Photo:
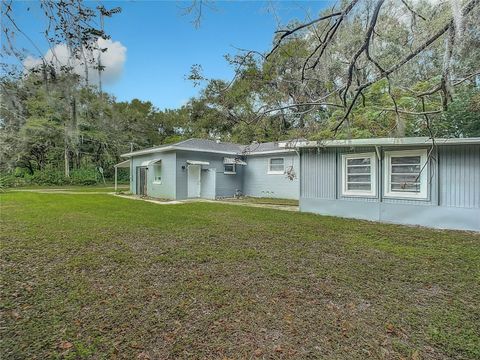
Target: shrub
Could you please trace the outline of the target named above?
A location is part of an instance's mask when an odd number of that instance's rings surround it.
[[[82,168],[80,169],[76,169],[71,172],[70,176],[70,180],[71,184],[78,185],[94,185],[101,181],[101,176],[95,168]]]
[[[65,177],[63,172],[59,170],[55,169],[45,169],[41,171],[35,171],[31,179],[31,184],[44,185],[66,185],[70,183],[69,179]]]

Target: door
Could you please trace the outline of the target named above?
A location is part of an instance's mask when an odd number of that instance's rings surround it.
[[[188,181],[187,194],[188,198],[199,198],[201,193],[201,165],[188,165],[187,172]]]
[[[136,187],[137,189],[136,194],[139,195],[143,196],[147,195],[147,167],[137,167],[136,183]]]
[[[216,180],[216,169],[207,169],[201,172],[201,197],[207,199],[212,199],[214,200],[216,196],[215,188]]]

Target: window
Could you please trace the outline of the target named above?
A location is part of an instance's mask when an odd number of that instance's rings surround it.
[[[342,194],[350,196],[376,196],[376,158],[375,153],[368,153],[366,154],[347,154],[342,156]]]
[[[224,164],[224,174],[236,174],[236,164]]]
[[[427,159],[427,150],[412,150],[410,151],[394,151],[385,153],[385,196],[409,198],[416,198],[427,199],[427,176],[428,172]]]
[[[283,174],[285,173],[285,169],[284,158],[271,158],[269,159],[268,168],[268,174]]]
[[[162,180],[161,171],[161,165],[159,164],[155,164],[153,167],[154,179],[153,184],[161,184]]]

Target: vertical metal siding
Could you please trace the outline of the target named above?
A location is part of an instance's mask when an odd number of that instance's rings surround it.
[[[439,156],[440,160],[439,164],[440,180],[440,205],[443,206],[469,208],[480,208],[480,145],[470,146],[446,146],[440,147]]]
[[[336,156],[336,149],[328,148],[326,149],[303,149],[301,155],[301,172],[300,176],[301,182],[301,197],[310,198],[335,199],[336,186],[335,182]]]

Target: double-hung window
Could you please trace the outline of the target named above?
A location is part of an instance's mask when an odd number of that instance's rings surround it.
[[[414,198],[427,199],[427,193],[428,170],[427,157],[427,149],[420,150],[394,151],[385,152],[385,176],[384,180],[385,196],[408,198]]]
[[[366,153],[364,154],[348,154],[342,155],[342,195],[351,196],[376,196],[376,157],[375,153]]]
[[[232,164],[234,163],[230,164],[224,164],[224,174],[236,174],[236,164]]]
[[[284,174],[285,172],[285,162],[284,158],[270,158],[268,164],[268,174]]]

